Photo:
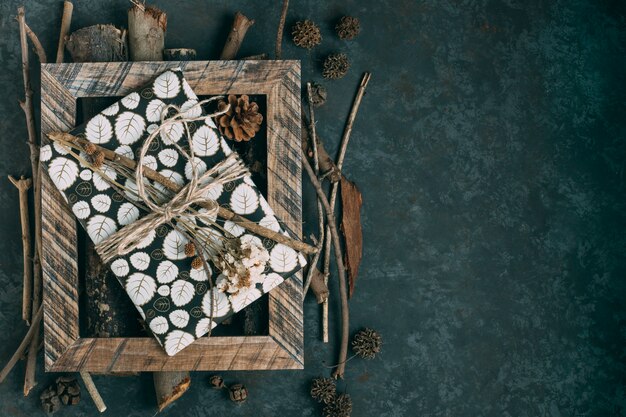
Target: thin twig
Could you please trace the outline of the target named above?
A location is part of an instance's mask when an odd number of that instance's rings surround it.
[[[24,7],[19,7],[17,19],[19,24],[20,36],[20,44],[22,56],[22,68],[25,96],[25,100],[20,102],[20,106],[24,112],[26,119],[33,181],[34,197],[35,239],[35,247],[33,257],[33,295],[32,310],[33,316],[39,308],[41,287],[41,267],[40,263],[41,245],[41,206],[39,160],[39,149],[35,125],[32,98],[33,92],[31,87],[29,69],[29,55],[27,39],[27,32],[24,11]],[[35,377],[37,350],[40,332],[36,331],[31,341],[26,367],[24,389],[24,395],[27,396],[36,383]]]
[[[341,171],[352,129],[363,95],[371,77],[370,72],[365,72],[362,78],[359,86],[349,115],[344,130],[341,141],[340,148],[336,164],[339,171]],[[330,239],[327,239],[325,244],[324,253],[324,266],[323,270],[325,278],[325,282],[328,283],[330,273],[331,243]],[[323,342],[328,343],[328,319],[329,307],[327,299],[322,306],[323,334]],[[340,180],[332,184],[330,198],[330,206],[334,212]],[[329,233],[328,225],[325,232]]]
[[[73,9],[73,4],[69,1],[65,0],[64,3],[62,19],[58,45],[56,59],[56,63],[62,63],[64,59],[64,54],[66,41],[68,36],[71,24]]]
[[[277,32],[275,51],[275,59],[280,61],[282,53],[282,42],[284,27],[289,5],[289,0],[283,0],[283,2],[280,19]]]
[[[236,214],[221,205],[218,209],[218,216],[225,220],[230,220],[242,227],[254,233],[272,240],[278,243],[284,244],[296,250],[309,254],[315,253],[317,249],[310,245],[264,227],[241,216]],[[83,151],[82,146],[89,142],[85,139],[79,138],[67,133],[54,132],[47,135],[51,140],[60,141],[68,146],[72,146]],[[143,171],[146,177],[161,184],[171,191],[176,193],[180,191],[183,187],[173,182],[157,172],[144,166]],[[118,163],[125,167],[134,171],[136,167],[135,161],[118,154],[111,150],[96,145],[92,145],[104,154],[105,158]],[[199,204],[201,207],[212,208],[210,204]]]
[[[317,240],[317,251],[314,255],[310,263],[303,290],[305,297],[309,288],[320,257],[322,247],[324,243],[324,220],[322,204],[318,199],[317,204],[319,228],[319,236]],[[315,121],[314,108],[312,100],[312,86],[309,81],[307,84],[307,94],[311,125],[311,137],[314,165],[314,171],[317,177],[319,175],[319,158],[318,154]]]
[[[339,352],[338,365],[332,376],[336,378],[343,378],[345,370],[345,362],[347,357],[347,353],[349,333],[349,309],[347,295],[345,270],[341,253],[341,249],[337,227],[334,220],[334,215],[331,206],[313,169],[306,158],[303,158],[303,165],[313,185],[326,213],[328,224],[334,247],[335,260],[337,264],[341,305],[342,322],[341,331],[341,340]]]
[[[28,190],[32,185],[32,180],[23,176],[18,180],[9,175],[10,182],[18,189],[19,195],[19,204],[21,231],[21,235],[23,247],[23,286],[22,309],[22,319],[29,325],[31,320],[32,310],[31,312],[32,280],[31,243],[28,198]]]
[[[18,362],[29,345],[31,345],[31,341],[33,340],[35,334],[38,334],[39,324],[43,315],[43,305],[41,305],[33,317],[30,328],[24,337],[22,341],[13,355],[9,361],[5,366],[0,373],[0,383],[4,382],[4,381],[17,362]],[[35,346],[34,350],[37,351],[37,346]]]
[[[36,35],[28,25],[24,23],[27,35],[33,44],[34,50],[38,57],[41,64],[47,63],[47,60],[45,52],[41,43]]]
[[[91,376],[88,372],[84,371],[80,371],[80,375],[82,379],[87,391],[90,395],[99,412],[103,413],[107,408],[100,394],[95,385]]]

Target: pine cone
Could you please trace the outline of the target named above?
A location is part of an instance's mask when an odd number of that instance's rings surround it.
[[[323,67],[323,77],[329,79],[337,79],[341,78],[346,75],[350,65],[346,54],[341,53],[329,55],[324,62]]]
[[[190,257],[194,256],[196,254],[196,250],[194,242],[189,242],[185,244],[184,249],[185,256]]]
[[[242,403],[242,402],[246,401],[248,395],[248,391],[246,387],[242,384],[236,384],[231,387],[230,386],[229,394],[231,401],[238,403]]]
[[[319,402],[323,402],[324,404],[328,404],[334,400],[336,395],[336,384],[334,379],[330,378],[315,378],[312,383],[310,393],[311,397]]]
[[[230,103],[230,109],[224,114],[217,116],[217,123],[221,133],[225,135],[228,139],[234,140],[238,142],[251,140],[259,130],[263,121],[263,117],[259,112],[258,104],[254,102],[249,102],[249,98],[246,94],[238,97],[234,95],[228,95],[228,103],[222,100],[218,104],[218,110],[221,111]]]
[[[203,268],[203,263],[201,258],[199,257],[195,257],[192,261],[191,265],[193,269],[194,269],[198,270]]]
[[[313,22],[309,20],[305,20],[297,22],[293,27],[292,32],[293,42],[298,46],[303,48],[310,49],[320,44],[322,39],[320,30],[318,26]]]
[[[80,386],[75,378],[67,376],[62,376],[56,379],[56,392],[61,401],[65,405],[77,405],[80,401]]]
[[[350,40],[355,38],[359,34],[360,30],[360,24],[359,19],[354,17],[348,16],[343,16],[340,20],[335,27],[335,29],[340,39],[345,40]]]
[[[325,102],[327,97],[327,91],[325,87],[317,83],[313,82],[311,86],[312,93],[311,98],[314,107],[318,107],[322,106]]]
[[[53,414],[60,409],[62,405],[59,396],[58,397],[54,384],[43,391],[40,396],[41,406],[45,413],[49,415]]]
[[[374,359],[377,354],[381,351],[382,343],[382,336],[374,330],[366,328],[366,329],[360,331],[356,334],[352,343],[352,348],[356,354],[358,356],[364,359]]]
[[[352,401],[350,395],[346,394],[341,394],[336,397],[334,401],[325,406],[323,412],[324,417],[350,417],[352,410]]]

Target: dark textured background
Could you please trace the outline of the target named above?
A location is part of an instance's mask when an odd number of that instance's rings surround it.
[[[344,80],[328,82],[329,103],[317,112],[319,131],[331,150],[335,150],[361,73],[371,69],[373,76],[353,133],[344,172],[363,189],[365,254],[355,298],[351,302],[353,331],[365,325],[378,329],[385,337],[384,353],[373,362],[350,361],[344,388],[354,397],[354,416],[619,416],[625,415],[625,225],[626,9],[624,1],[574,0],[553,1],[407,0],[322,2],[292,0],[287,27],[297,19],[310,18],[322,24],[324,43],[310,54],[285,41],[283,57],[303,60],[303,80],[320,79],[320,60],[331,51],[345,51],[353,60],[352,70]],[[18,27],[14,19],[19,1],[7,0],[0,5],[0,84],[3,98],[0,104],[0,236],[0,363],[8,360],[26,329],[19,319],[21,288],[21,246],[19,238],[17,193],[4,176],[29,172],[24,121],[16,100],[23,95],[19,65]],[[164,416],[314,416],[319,408],[306,394],[311,377],[330,372],[321,363],[336,360],[335,350],[319,342],[318,306],[306,299],[306,371],[225,374],[228,383],[240,379],[250,387],[250,400],[239,408],[208,387],[207,374],[195,374],[192,388]],[[169,1],[155,2],[169,12],[168,47],[196,47],[202,60],[218,57],[235,10],[257,19],[240,53],[272,52],[280,5],[264,1]],[[151,416],[154,412],[154,396],[149,375],[136,378],[95,377],[112,416]],[[38,416],[38,394],[54,376],[38,373],[40,383],[31,398],[22,399],[23,367],[21,363],[0,388],[0,416]],[[62,2],[25,1],[28,22],[41,38],[51,60],[55,56]],[[80,1],[75,2],[73,29],[96,23],[126,24],[127,1]],[[332,32],[333,23],[345,12],[362,18],[363,33],[355,42],[341,43]],[[87,396],[80,406],[64,410],[64,415],[95,415],[95,409]],[[311,229],[316,222],[310,192],[305,202]]]

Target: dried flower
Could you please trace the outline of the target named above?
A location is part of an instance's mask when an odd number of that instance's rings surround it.
[[[331,79],[336,79],[341,78],[346,75],[350,65],[346,54],[339,53],[329,55],[325,60],[323,64],[323,74],[324,78]]]
[[[334,400],[324,407],[323,413],[324,417],[350,417],[352,410],[352,401],[350,395],[344,393],[336,396]]]
[[[189,243],[185,244],[184,249],[185,256],[190,257],[195,255],[196,254],[196,250],[194,242],[187,242]]]
[[[248,391],[246,387],[242,384],[236,384],[232,386],[231,386],[229,390],[229,394],[231,401],[238,403],[242,403],[246,400],[248,395]]]
[[[214,375],[210,377],[210,382],[213,388],[216,389],[221,389],[225,387],[224,381],[222,377],[219,375]]]
[[[356,355],[364,359],[374,359],[377,354],[381,351],[382,343],[382,336],[374,330],[367,328],[356,333],[352,342],[352,348]]]
[[[299,21],[293,26],[292,31],[292,35],[294,43],[298,46],[303,48],[310,49],[320,44],[322,39],[320,30],[318,26],[313,22],[309,20],[305,20],[303,21]]]
[[[216,287],[218,291],[230,294],[231,299],[245,296],[245,293],[252,288],[258,283],[262,283],[265,277],[263,274],[266,265],[269,260],[269,254],[265,248],[251,240],[242,242],[240,239],[233,239],[230,243],[226,245],[225,251],[216,259],[215,264],[221,271],[216,281]]]
[[[322,106],[325,102],[327,97],[327,91],[324,86],[314,82],[311,85],[311,100],[314,107],[318,107]]]
[[[330,378],[317,378],[313,380],[310,393],[311,397],[319,402],[323,402],[324,404],[328,404],[334,400],[336,395],[336,383],[334,379]]]
[[[204,268],[203,267],[203,262],[201,258],[199,257],[195,257],[192,261],[191,265],[193,269],[197,269],[196,270]]]
[[[97,169],[101,168],[103,165],[105,160],[105,156],[103,152],[99,150],[97,150],[91,155],[92,161],[92,165]]]
[[[359,34],[360,30],[360,24],[359,19],[354,17],[348,16],[343,16],[340,20],[335,27],[335,29],[340,39],[345,40],[350,40],[355,38]]]
[[[84,150],[87,155],[92,155],[96,152],[97,148],[96,145],[90,142],[87,142],[84,146]]]
[[[216,121],[222,134],[228,138],[238,142],[251,140],[259,130],[263,121],[263,117],[259,112],[259,105],[255,102],[249,102],[249,98],[246,94],[238,97],[234,95],[228,95],[228,103],[222,100],[218,104],[218,110],[223,111],[229,103],[230,107],[228,111],[216,117]]]

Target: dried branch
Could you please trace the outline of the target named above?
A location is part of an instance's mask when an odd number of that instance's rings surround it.
[[[47,63],[47,60],[45,52],[41,43],[36,35],[28,25],[24,22],[25,29],[28,37],[31,41],[33,45],[34,50],[38,57],[41,64]]]
[[[341,249],[338,231],[335,223],[333,211],[320,183],[313,169],[306,158],[303,158],[303,165],[313,185],[325,211],[328,224],[329,233],[332,238],[336,263],[338,271],[340,297],[341,301],[342,326],[341,327],[341,340],[339,352],[338,365],[332,375],[336,378],[343,378],[347,356],[349,333],[349,309],[347,295],[345,270],[341,254]]]
[[[31,322],[31,326],[13,355],[9,361],[0,372],[0,383],[4,382],[4,381],[10,372],[22,356],[27,348],[33,349],[31,342],[36,334],[38,334],[39,326],[43,313],[43,305],[40,305]],[[34,348],[35,354],[37,350],[37,345]]]
[[[58,45],[56,59],[56,63],[62,63],[64,59],[64,52],[68,34],[70,29],[73,10],[73,5],[71,2],[66,0],[64,3],[62,19]]]
[[[19,192],[19,205],[21,229],[21,233],[23,248],[23,287],[22,310],[22,318],[28,325],[31,319],[32,275],[31,250],[32,246],[31,243],[28,198],[28,190],[32,185],[32,180],[23,176],[18,180],[9,175],[9,179]]]
[[[103,413],[107,408],[103,400],[96,387],[90,374],[85,371],[81,371],[80,374],[87,391],[90,395],[99,412]]]
[[[352,129],[363,95],[371,77],[371,73],[365,72],[362,78],[343,132],[336,167],[341,171]],[[325,275],[326,284],[330,274],[331,242],[328,238],[325,243],[324,254],[324,266],[323,271]],[[334,182],[331,189],[330,205],[333,211],[335,207],[339,184],[339,182]],[[328,300],[323,305],[323,334],[328,334]],[[328,225],[325,232],[329,233]],[[324,342],[328,342],[327,336]]]
[[[32,98],[33,93],[30,82],[29,63],[29,55],[24,7],[19,7],[17,17],[20,33],[20,43],[22,58],[22,70],[25,95],[24,100],[20,102],[20,106],[24,112],[27,125],[28,141],[33,181],[34,195],[35,239],[35,247],[33,255],[33,293],[32,312],[33,316],[40,306],[41,280],[41,267],[40,263],[41,245],[41,202],[39,160],[39,149],[35,125]],[[24,387],[24,396],[28,395],[32,388],[36,385],[35,374],[36,367],[37,347],[39,343],[39,332],[35,331],[31,343],[27,360]],[[35,321],[33,317],[32,324]]]
[[[283,3],[277,33],[275,51],[275,59],[280,61],[282,53],[282,41],[284,28],[289,4],[289,0],[283,0]]]
[[[240,12],[236,12],[233,24],[220,57],[221,60],[230,60],[235,59],[236,55],[240,48],[248,29],[256,22],[254,20],[248,18]]]
[[[242,227],[254,233],[272,240],[278,243],[284,244],[294,249],[308,254],[315,253],[316,248],[301,241],[293,239],[278,232],[273,231],[232,212],[224,207],[220,206],[218,210],[218,216],[225,220],[230,220]],[[74,136],[68,133],[54,132],[47,135],[52,140],[61,141],[68,146],[72,146],[81,150],[85,143],[89,143],[87,140]],[[169,190],[176,193],[183,188],[157,172],[146,167],[145,166],[143,172],[148,179],[158,182]],[[101,146],[95,145],[96,149],[102,152],[107,160],[116,162],[134,171],[136,168],[136,162]],[[204,205],[200,203],[200,207],[211,208],[208,204]]]

